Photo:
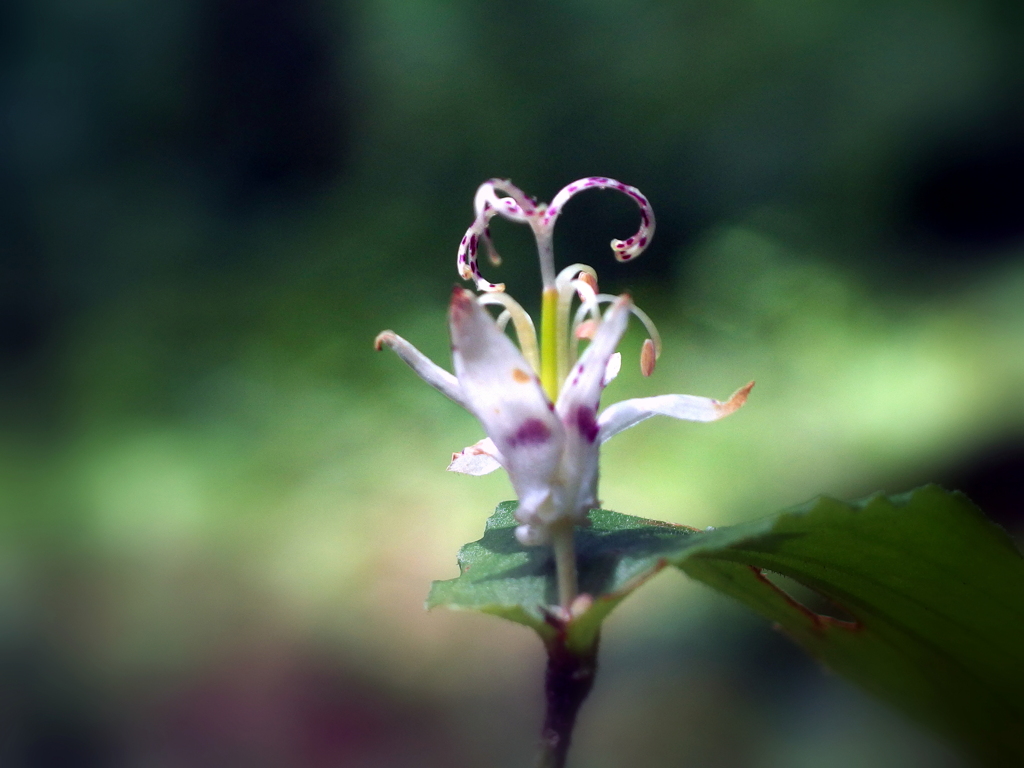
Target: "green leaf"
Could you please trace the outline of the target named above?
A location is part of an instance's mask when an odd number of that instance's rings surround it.
[[[522,547],[514,537],[516,502],[502,502],[487,522],[483,538],[461,548],[458,557],[461,575],[453,580],[434,582],[427,601],[428,609],[437,605],[492,614],[532,627],[548,643],[557,632],[546,616],[548,607],[558,603],[554,560],[549,547]],[[575,539],[580,592],[593,596],[594,602],[590,609],[570,622],[567,643],[570,648],[588,647],[593,641],[601,623],[611,610],[634,589],[667,564],[669,557],[700,538],[695,529],[630,516],[604,510],[593,510],[590,514],[591,526],[576,530]]]
[[[707,532],[595,509],[590,515],[592,526],[576,532],[580,588],[594,597],[593,606],[564,625],[569,647],[586,648],[594,642],[601,622],[624,597],[667,564],[743,602],[771,620],[832,669],[974,749],[984,762],[994,765],[1024,764],[1024,560],[1004,532],[986,519],[966,497],[930,485],[899,497],[876,496],[852,504],[824,498],[765,519]],[[514,502],[504,502],[489,520],[484,537],[459,551],[460,578],[434,583],[427,604],[493,613],[534,628],[547,643],[556,636],[559,623],[545,617],[556,596],[553,561],[547,548],[523,548],[514,539]],[[846,622],[819,615],[773,584],[763,571],[790,577],[840,607],[852,620]]]
[[[707,534],[704,547],[683,553],[672,561],[689,575],[739,599],[774,622],[813,655],[839,673],[949,735],[972,746],[984,762],[999,766],[1024,764],[1024,561],[1007,534],[989,521],[964,495],[929,486],[890,499],[880,495],[852,504],[824,498],[766,520]],[[852,623],[836,621],[808,610],[762,576],[761,569],[788,576],[833,601],[856,620]]]

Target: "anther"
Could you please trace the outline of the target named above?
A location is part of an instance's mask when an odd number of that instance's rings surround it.
[[[592,340],[599,324],[595,320],[589,319],[578,324],[575,329],[575,335],[577,339]]]
[[[589,272],[584,271],[580,271],[576,278],[578,280],[587,284],[595,294],[598,293],[598,284],[595,276]]]
[[[654,342],[649,338],[643,342],[640,358],[640,366],[642,374],[646,377],[650,377],[654,371],[657,357]]]

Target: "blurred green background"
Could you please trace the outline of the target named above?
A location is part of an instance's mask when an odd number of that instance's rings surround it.
[[[473,420],[371,344],[378,330],[392,328],[447,365],[445,306],[477,184],[506,176],[542,200],[581,175],[608,175],[637,186],[653,201],[659,232],[639,263],[615,264],[607,241],[634,231],[636,207],[611,193],[580,195],[559,222],[557,260],[593,263],[607,291],[629,290],[663,330],[666,351],[652,380],[638,376],[639,329],[626,336],[624,372],[605,399],[679,391],[722,398],[750,379],[759,382],[745,410],[712,426],[651,420],[604,449],[602,498],[609,509],[704,527],[755,518],[821,493],[849,497],[936,481],[965,490],[1010,531],[1021,534],[1020,478],[1024,473],[1024,6],[991,0],[570,2],[238,0],[8,0],[0,12],[0,765],[23,767],[527,766],[540,720],[542,648],[526,630],[491,618],[421,609],[430,580],[456,576],[455,553],[511,489],[502,474],[476,479],[443,472],[450,454],[482,436]],[[582,716],[573,756],[576,766],[903,767],[964,765],[946,745],[821,670],[762,622],[672,573],[633,596],[606,625],[601,676]],[[484,272],[533,309],[539,281],[528,231],[497,221],[493,230],[506,264]]]

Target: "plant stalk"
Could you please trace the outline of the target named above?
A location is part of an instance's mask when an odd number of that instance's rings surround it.
[[[564,623],[555,638],[547,644],[548,660],[545,678],[546,713],[541,735],[541,750],[537,764],[538,768],[564,768],[578,711],[590,692],[597,672],[597,657],[599,637],[595,637],[593,644],[582,652],[570,650],[566,644],[567,634]]]
[[[575,527],[572,523],[555,528],[552,532],[552,544],[555,561],[559,603],[566,613],[566,618],[568,618],[571,607],[578,594],[578,585],[577,568],[574,544],[574,537]]]

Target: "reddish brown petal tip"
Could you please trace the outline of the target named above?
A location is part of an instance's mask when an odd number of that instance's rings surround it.
[[[396,334],[390,330],[385,330],[378,334],[374,341],[374,347],[376,351],[381,351],[385,345],[390,345]]]
[[[465,318],[472,312],[475,301],[475,295],[470,291],[460,286],[455,286],[451,295],[449,309],[449,319],[453,323]]]
[[[719,405],[719,409],[723,416],[730,414],[734,412],[744,405],[750,392],[756,383],[752,381],[746,385],[737,390],[727,401]]]

